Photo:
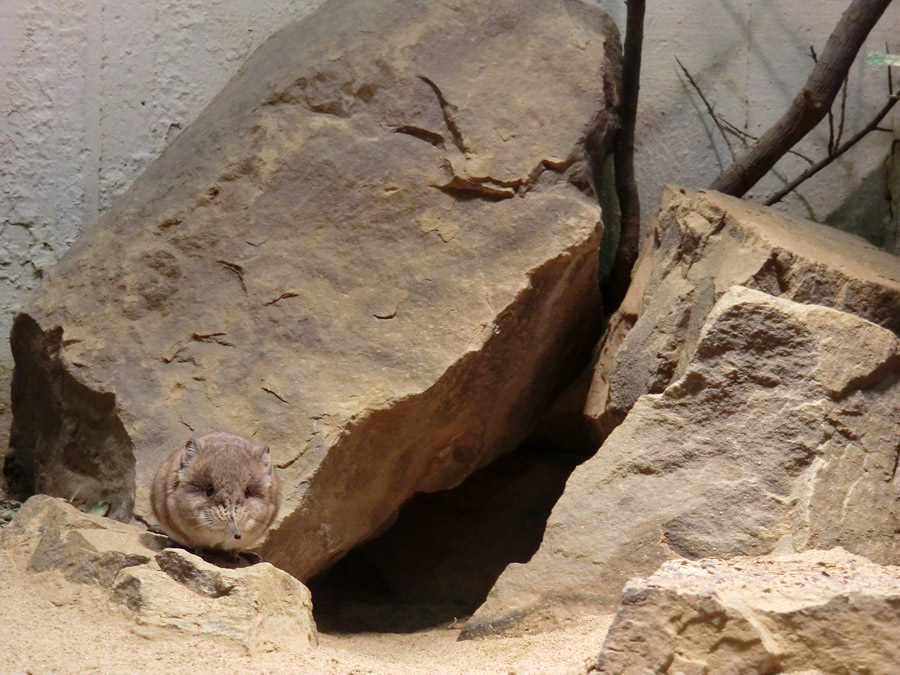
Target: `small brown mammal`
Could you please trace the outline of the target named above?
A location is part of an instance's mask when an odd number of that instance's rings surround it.
[[[195,548],[229,550],[246,550],[263,536],[275,517],[279,504],[277,481],[268,446],[255,445],[245,438],[224,432],[216,432],[190,440],[161,465],[152,484],[151,505],[156,518],[171,538],[184,545]]]

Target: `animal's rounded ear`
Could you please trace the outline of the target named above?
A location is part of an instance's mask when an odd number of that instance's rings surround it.
[[[270,450],[268,445],[265,445],[258,448],[258,457],[263,463],[266,468],[268,473],[272,475],[274,467],[271,457]]]
[[[189,439],[185,445],[182,455],[180,464],[182,469],[187,467],[194,459],[198,451],[198,445],[194,439]]]

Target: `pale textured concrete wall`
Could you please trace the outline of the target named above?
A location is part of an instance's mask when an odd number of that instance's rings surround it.
[[[257,45],[282,26],[309,13],[322,0],[153,0],[5,0],[0,6],[0,335],[7,336],[14,312],[27,293],[77,236],[203,108]],[[778,117],[810,72],[809,45],[820,50],[849,0],[676,0],[648,5],[637,162],[645,214],[650,216],[665,182],[704,187],[729,160],[728,151],[694,93],[677,70],[674,57],[679,56],[723,115],[751,133],[758,133]],[[784,203],[789,210],[816,219],[861,219],[872,235],[893,228],[885,160],[890,147],[889,134],[875,134]],[[885,71],[859,62],[851,73],[847,128],[854,131],[886,100]],[[895,5],[881,21],[864,51],[884,49],[900,32],[900,11]],[[0,444],[7,426],[10,356],[5,337],[0,348]],[[801,145],[802,153],[819,157],[828,136],[818,132]],[[595,0],[624,27],[623,0]],[[778,165],[778,174],[787,177],[804,168],[803,160],[790,156]],[[770,176],[753,193],[764,196],[780,183]]]
[[[0,447],[5,447],[9,421],[9,381],[12,362],[7,339],[14,313],[29,291],[76,238],[83,225],[94,220],[200,111],[234,74],[250,53],[275,31],[312,11],[321,0],[78,0],[3,0],[0,4],[0,336]]]
[[[664,184],[671,183],[704,188],[732,160],[729,151],[701,101],[677,67],[676,57],[685,65],[719,114],[741,129],[758,136],[781,116],[806,80],[813,65],[808,49],[813,46],[818,54],[851,0],[673,0],[665,3],[647,2],[636,161],[645,221],[652,213]],[[852,229],[899,253],[900,245],[894,236],[899,223],[891,218],[887,182],[891,134],[873,133],[839,160],[803,185],[796,195],[789,196],[779,207],[810,219]],[[845,139],[862,127],[887,100],[887,69],[864,64],[863,57],[871,51],[884,52],[886,42],[894,52],[900,51],[900,6],[893,2],[874,29],[849,75]],[[761,200],[808,167],[807,161],[790,154],[776,165],[776,171],[758,184],[748,196]],[[828,139],[827,127],[810,134],[796,149],[815,161],[824,156]],[[624,32],[626,4],[620,0],[594,0],[612,16]],[[900,121],[900,105],[882,125],[896,130]],[[900,83],[900,69],[894,69],[895,83]],[[737,152],[742,145],[732,142]]]

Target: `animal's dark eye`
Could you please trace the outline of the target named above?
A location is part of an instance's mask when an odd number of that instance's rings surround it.
[[[247,499],[252,498],[250,497],[254,495],[252,491],[249,487],[244,489],[244,498]]]
[[[205,488],[205,493],[207,497],[212,497],[214,493],[214,487],[211,485],[207,485],[206,490]]]

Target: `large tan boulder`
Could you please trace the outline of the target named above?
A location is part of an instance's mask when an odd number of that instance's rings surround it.
[[[865,242],[859,237],[715,192],[665,188],[652,233],[637,263],[634,282],[620,311],[611,320],[612,329],[605,338],[605,349],[598,362],[584,412],[594,425],[596,438],[601,441],[625,416],[638,397],[646,393],[658,393],[685,372],[705,319],[718,298],[735,283],[802,303],[825,305],[857,315],[900,334],[900,259]]]
[[[683,375],[661,393],[642,396],[595,456],[574,470],[548,521],[541,547],[527,564],[510,564],[466,627],[467,637],[500,630],[527,617],[538,623],[586,607],[591,611],[612,611],[625,582],[633,576],[649,574],[667,559],[755,555],[839,546],[883,564],[900,564],[900,481],[897,444],[900,415],[900,341],[893,333],[854,315],[821,306],[801,304],[742,287],[732,287],[710,311]]]
[[[28,499],[9,525],[0,531],[0,554],[13,564],[4,567],[1,583],[37,586],[56,603],[75,604],[87,621],[99,615],[144,637],[166,640],[199,636],[251,654],[268,651],[306,651],[318,643],[310,593],[302,583],[267,562],[233,569],[223,568],[184,550],[165,547],[167,538],[107,518],[83,513],[61,499],[39,495]],[[93,592],[80,592],[82,586],[93,587]]]
[[[382,527],[413,493],[451,488],[476,469],[515,447],[596,337],[597,281],[599,210],[591,186],[592,174],[617,125],[619,47],[613,23],[597,7],[575,1],[512,0],[455,2],[330,0],[313,15],[270,39],[201,115],[51,271],[13,326],[15,418],[7,471],[20,491],[40,490],[89,503],[110,498],[114,517],[150,520],[147,488],[162,460],[192,435],[221,429],[269,443],[278,468],[284,507],[261,554],[303,580]]]
[[[837,548],[827,551],[815,550],[784,557],[691,561],[683,559],[668,562],[647,578],[630,580],[624,590],[622,604],[606,638],[596,668],[597,673],[623,675],[666,672],[700,675],[706,673],[816,673],[820,675],[859,673],[886,675],[900,672],[900,651],[896,650],[900,626],[900,568],[881,566]]]

